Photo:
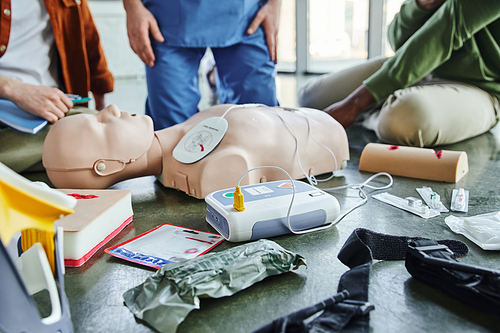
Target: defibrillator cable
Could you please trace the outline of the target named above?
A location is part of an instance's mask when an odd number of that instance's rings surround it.
[[[362,183],[358,184],[345,185],[331,188],[321,188],[321,190],[329,192],[329,191],[333,191],[343,189],[358,189],[359,196],[362,198],[362,201],[348,210],[337,218],[331,225],[334,225],[338,223],[346,216],[355,209],[363,205],[367,202],[368,198],[367,194],[363,190],[363,186],[375,190],[379,190],[386,189],[392,186],[393,182],[392,176],[388,173],[384,172],[380,172],[371,176],[367,180]],[[389,179],[389,183],[385,185],[380,187],[369,185],[370,182],[380,176],[385,176]]]
[[[299,149],[299,140],[297,135],[293,127],[275,110],[276,114],[290,131],[295,140],[296,145],[295,152],[297,159],[298,165],[303,174],[308,181],[312,186],[317,186],[318,182],[324,182],[332,179],[335,175],[335,173],[338,169],[338,164],[337,159],[334,153],[328,147],[321,143],[314,137],[311,124],[309,117],[307,113],[301,110],[295,109],[286,109],[290,111],[295,111],[301,113],[306,119],[308,127],[309,134],[313,140],[315,142],[322,147],[328,151],[333,158],[334,162],[334,169],[329,177],[325,179],[317,179],[314,175],[310,175],[305,172],[302,166],[300,158]]]
[[[268,107],[267,105],[255,103],[249,103],[245,104],[240,104],[234,105],[228,108],[223,114],[220,118],[224,118],[231,110],[238,108],[251,108],[264,107]]]

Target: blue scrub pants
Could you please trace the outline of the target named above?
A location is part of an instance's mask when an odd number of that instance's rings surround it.
[[[201,58],[205,55],[206,48],[196,48],[174,47],[153,41],[152,42],[156,58],[156,62],[153,68],[146,66],[146,74],[148,93],[146,104],[146,114],[153,118],[155,130],[159,130],[183,122],[199,111],[197,106],[201,98],[198,81],[198,70]],[[221,104],[234,104],[259,103],[271,106],[277,106],[275,78],[275,64],[271,60],[262,29],[259,29],[255,34],[232,46],[220,48],[211,47],[216,63],[218,76],[217,85],[217,93]]]

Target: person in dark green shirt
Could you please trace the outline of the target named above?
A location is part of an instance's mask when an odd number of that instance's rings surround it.
[[[328,74],[307,83],[299,93],[299,105],[325,110],[346,128],[354,123],[360,115],[364,115],[363,126],[374,130],[380,140],[388,143],[424,147],[455,143],[482,134],[497,124],[500,114],[500,0],[406,0],[389,27],[388,37],[395,54],[392,58],[373,58],[362,64],[337,73]]]

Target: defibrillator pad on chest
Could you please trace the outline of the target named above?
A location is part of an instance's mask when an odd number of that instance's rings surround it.
[[[179,162],[187,164],[192,164],[202,159],[212,151],[220,142],[223,138],[228,128],[228,123],[226,119],[221,117],[211,117],[199,123],[186,133],[173,150],[173,157]]]

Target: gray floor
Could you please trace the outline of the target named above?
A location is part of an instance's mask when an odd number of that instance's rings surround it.
[[[386,234],[424,237],[434,239],[456,239],[467,243],[470,253],[459,262],[500,269],[500,252],[484,251],[465,238],[450,231],[443,221],[450,213],[426,220],[370,198],[367,203],[351,213],[334,228],[305,235],[288,235],[274,238],[282,247],[305,256],[308,266],[293,272],[269,278],[233,296],[219,299],[202,299],[200,310],[192,311],[179,327],[178,332],[250,332],[282,316],[319,302],[335,294],[340,276],[348,269],[336,257],[343,244],[355,228],[365,228]],[[379,261],[372,266],[370,280],[370,302],[376,305],[370,316],[371,332],[491,332],[500,330],[500,320],[463,304],[436,290],[411,278],[402,261]],[[151,332],[150,328],[137,321],[123,304],[122,293],[142,282],[155,271],[108,256],[101,248],[82,268],[67,268],[65,280],[75,332]],[[455,215],[469,216],[498,211],[500,206],[498,175],[500,171],[500,144],[495,133],[487,133],[470,140],[439,149],[467,151],[470,171],[459,183],[453,184],[398,177],[394,177],[394,185],[388,192],[401,197],[417,196],[416,187],[429,186],[440,194],[445,205],[449,208],[452,189],[461,187],[470,191],[469,212]],[[205,203],[175,190],[164,188],[152,176],[121,182],[112,188],[132,189],[134,221],[106,245],[112,246],[132,238],[161,224],[168,223],[209,231],[214,231],[205,221]],[[351,158],[346,168],[324,186],[330,187],[360,183],[372,174],[358,171],[359,157],[367,142],[377,141],[373,133],[358,127],[351,127],[348,131]],[[135,82],[117,83],[117,93],[108,97],[110,101],[129,111],[139,113],[144,98],[143,87]],[[345,210],[359,202],[357,191],[346,190],[332,193],[340,201],[341,209]],[[298,80],[291,76],[283,76],[282,86],[293,104]],[[225,241],[212,251],[220,251],[236,245]],[[46,176],[32,174],[29,178],[46,180]]]

